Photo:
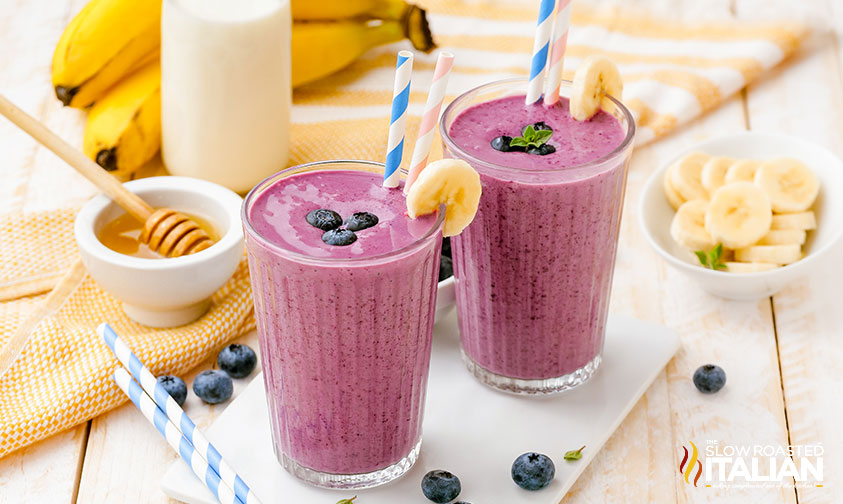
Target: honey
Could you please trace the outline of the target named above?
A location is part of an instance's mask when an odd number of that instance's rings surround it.
[[[101,243],[113,251],[129,256],[148,259],[164,259],[165,257],[152,250],[145,244],[138,240],[144,225],[129,214],[123,214],[104,226],[98,234],[98,238]],[[205,219],[186,212],[180,212],[191,219],[215,241],[219,238],[212,225]]]

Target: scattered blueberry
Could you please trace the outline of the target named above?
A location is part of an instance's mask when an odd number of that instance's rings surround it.
[[[242,378],[247,376],[255,369],[257,362],[257,358],[254,350],[245,345],[237,344],[230,344],[221,351],[218,355],[217,361],[220,368],[233,378]]]
[[[461,484],[459,478],[450,472],[442,470],[434,470],[427,473],[423,478],[421,485],[424,494],[429,500],[440,504],[450,502],[458,496],[461,490]]]
[[[354,243],[357,239],[356,234],[352,231],[342,228],[336,228],[338,229],[327,230],[322,236],[322,241],[329,245],[340,246],[346,246]]]
[[[193,390],[196,395],[205,402],[211,404],[215,404],[223,402],[231,397],[233,390],[233,384],[231,378],[224,372],[220,370],[209,370],[201,373],[193,380]]]
[[[503,152],[510,152],[511,148],[510,142],[512,141],[512,137],[506,136],[500,136],[493,139],[490,143],[491,147],[496,150]]]
[[[342,217],[337,212],[327,209],[317,209],[309,212],[306,216],[306,221],[311,225],[325,231],[331,230],[337,228],[342,225]]]
[[[538,122],[530,124],[534,127],[533,128],[535,131],[539,131],[544,130],[553,131],[552,128],[543,121]],[[526,125],[525,128],[526,130]],[[523,131],[522,134],[523,136]]]
[[[451,250],[451,241],[450,237],[445,237],[442,241],[442,245],[441,252],[443,256],[452,257]]]
[[[345,221],[345,228],[351,231],[360,231],[375,226],[379,221],[377,216],[368,212],[356,212]]]
[[[453,264],[451,258],[443,255],[440,259],[439,275],[438,280],[440,282],[452,276],[453,276]]]
[[[551,145],[546,143],[538,147],[532,147],[528,148],[526,152],[529,154],[538,155],[542,155],[542,156],[554,153],[557,150]]]
[[[514,482],[520,487],[524,489],[533,491],[541,489],[545,487],[551,482],[555,475],[555,466],[551,459],[546,455],[532,452],[528,452],[521,455],[513,462],[511,470],[511,476]]]
[[[719,366],[711,364],[707,364],[698,368],[693,375],[693,381],[696,387],[700,392],[707,393],[715,393],[722,389],[726,381],[726,375],[724,370]]]
[[[162,375],[157,378],[157,381],[164,389],[175,401],[180,406],[184,405],[187,395],[187,388],[185,382],[179,377],[168,375]]]

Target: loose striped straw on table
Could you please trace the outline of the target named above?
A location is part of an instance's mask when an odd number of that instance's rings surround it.
[[[413,62],[413,52],[403,50],[398,53],[397,59],[388,141],[383,186],[389,188],[399,187],[399,168],[403,155],[405,127]]]
[[[545,83],[544,94],[544,105],[551,106],[558,102],[559,98],[560,88],[563,76],[564,58],[570,24],[571,12],[571,0],[558,0],[557,4],[554,24],[553,29],[553,40],[551,44],[551,51],[548,66],[548,71]]]
[[[222,481],[233,490],[243,504],[261,504],[257,497],[235,471],[227,464],[218,451],[207,439],[188,416],[163,387],[157,381],[155,377],[141,362],[126,344],[114,331],[108,324],[104,323],[97,327],[97,334],[103,338],[108,346],[119,360],[129,371],[133,377],[184,436],[195,448],[199,454],[219,476]]]
[[[245,504],[232,490],[229,486],[222,482],[217,472],[198,453],[195,448],[154,402],[123,368],[118,368],[113,375],[113,380],[131,400],[144,416],[159,432],[173,449],[180,455],[183,460],[214,495],[221,504]]]
[[[408,175],[404,188],[404,194],[408,193],[411,186],[427,163],[433,141],[435,128],[444,99],[448,80],[454,58],[454,54],[447,52],[441,52],[438,58],[435,69],[423,115],[421,120]]]
[[[540,5],[535,36],[528,88],[525,103],[530,105],[538,101],[541,97],[543,85],[543,79],[547,63],[552,24],[552,16],[554,9],[554,0],[542,0]]]

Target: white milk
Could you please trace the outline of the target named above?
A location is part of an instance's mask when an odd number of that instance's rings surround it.
[[[237,192],[246,192],[262,179],[286,166],[289,146],[289,124],[291,100],[291,20],[289,0],[163,0],[161,42],[163,159],[171,174],[201,178],[221,184]]]

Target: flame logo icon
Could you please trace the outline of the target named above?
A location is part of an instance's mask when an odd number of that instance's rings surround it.
[[[692,482],[688,480],[696,467],[696,474],[693,480],[693,485],[696,487],[702,473],[702,467],[697,447],[694,443],[689,441],[692,448],[691,452],[683,445],[684,455],[680,464],[679,467],[680,474],[683,474],[685,482],[690,484]]]

